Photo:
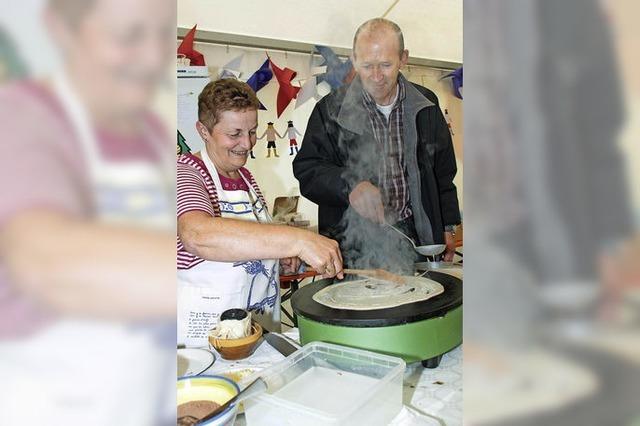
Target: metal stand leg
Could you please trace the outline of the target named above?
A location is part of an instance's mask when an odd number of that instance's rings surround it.
[[[438,355],[427,360],[423,360],[422,363],[423,367],[432,369],[438,367],[443,355]]]
[[[293,293],[299,289],[299,280],[292,280],[290,283],[290,289],[285,292],[281,297],[281,304],[286,301],[291,299]],[[281,312],[291,321],[294,327],[297,327],[297,319],[295,313],[290,313],[282,307]]]

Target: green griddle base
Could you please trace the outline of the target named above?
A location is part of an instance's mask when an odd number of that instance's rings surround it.
[[[351,327],[327,324],[306,318],[301,315],[297,316],[301,342],[303,345],[314,341],[333,343],[355,348],[359,348],[403,358],[407,363],[422,361],[425,367],[438,367],[440,356],[461,344],[462,340],[462,304],[443,316],[397,325],[378,327]]]

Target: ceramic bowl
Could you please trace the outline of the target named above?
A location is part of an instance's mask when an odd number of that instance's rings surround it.
[[[246,358],[251,355],[258,345],[263,332],[262,327],[256,322],[252,322],[252,334],[246,337],[235,339],[220,339],[209,336],[209,344],[219,353],[221,357],[227,360],[237,360]]]
[[[212,401],[221,405],[240,392],[238,385],[233,381],[221,376],[204,376],[182,377],[177,380],[177,402],[178,406],[191,401]],[[201,424],[212,426],[233,425],[238,409],[237,404],[234,403],[213,418]]]

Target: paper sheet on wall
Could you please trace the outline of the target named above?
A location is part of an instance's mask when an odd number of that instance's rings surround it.
[[[178,129],[184,137],[188,146],[191,148],[191,152],[196,152],[202,149],[203,143],[196,130],[195,124],[198,119],[197,112],[197,104],[198,96],[202,90],[210,81],[208,67],[186,67],[178,69],[177,102],[177,113]]]

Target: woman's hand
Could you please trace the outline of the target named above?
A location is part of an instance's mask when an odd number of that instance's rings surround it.
[[[300,266],[301,262],[300,258],[296,257],[291,257],[285,258],[280,259],[280,266],[282,270],[283,275],[292,275],[296,274]]]
[[[299,240],[298,238],[297,249],[298,257],[314,268],[322,277],[327,278],[336,276],[340,279],[344,279],[342,257],[338,243],[334,240],[325,237],[321,235],[306,231],[304,231]]]

